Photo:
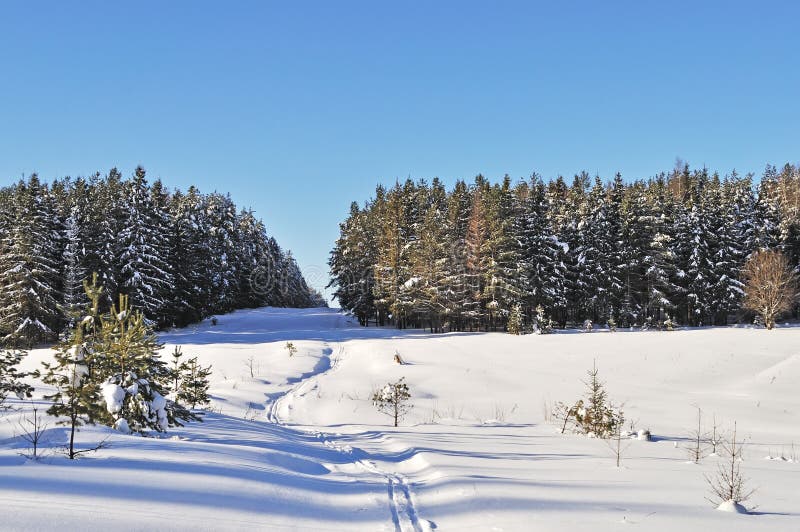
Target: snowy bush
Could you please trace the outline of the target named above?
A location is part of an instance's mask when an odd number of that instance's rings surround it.
[[[585,332],[592,332],[593,330],[593,323],[591,320],[587,319],[583,321],[582,330]]]

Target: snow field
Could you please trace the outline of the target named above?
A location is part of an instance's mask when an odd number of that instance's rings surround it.
[[[615,530],[634,524],[657,530],[795,530],[800,529],[800,505],[796,500],[799,463],[775,458],[796,442],[800,454],[800,401],[794,385],[800,375],[800,330],[706,329],[669,332],[568,333],[516,337],[500,333],[468,333],[440,335],[361,327],[332,309],[293,310],[265,308],[220,317],[217,327],[206,323],[161,335],[166,356],[175,344],[205,365],[212,364],[212,406],[205,422],[171,430],[163,439],[126,436],[102,427],[88,427],[78,435],[84,443],[110,437],[111,447],[72,463],[52,452],[37,463],[19,456],[24,444],[15,436],[14,423],[25,411],[0,418],[0,503],[6,511],[0,529],[66,529],[271,530]],[[703,475],[713,472],[719,459],[711,456],[694,465],[683,448],[696,420],[696,406],[702,408],[709,430],[712,414],[725,429],[735,420],[746,445],[742,470],[758,490],[752,501],[759,506],[755,514],[741,515],[713,510]],[[585,391],[582,381],[595,360],[613,403],[624,403],[626,418],[653,432],[654,442],[630,441],[619,470],[605,441],[561,433],[547,418],[545,406],[557,401],[574,402]],[[410,387],[414,407],[397,429],[369,403],[372,391],[404,376]],[[47,447],[63,444],[66,430],[50,423]],[[48,350],[35,350],[21,369],[31,369],[51,354]],[[284,346],[289,340],[299,349],[291,358]],[[393,362],[397,351],[407,364]],[[36,397],[48,391],[38,383]]]

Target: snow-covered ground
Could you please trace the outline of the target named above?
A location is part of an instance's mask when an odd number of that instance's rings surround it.
[[[79,442],[92,444],[110,435],[111,447],[71,462],[53,450],[66,442],[66,430],[51,423],[47,433],[46,457],[36,462],[25,459],[16,423],[31,408],[0,416],[0,529],[6,530],[435,530],[620,530],[632,525],[652,530],[800,530],[800,327],[772,331],[726,328],[664,332],[572,333],[515,337],[500,333],[430,334],[361,327],[332,309],[292,310],[266,308],[223,315],[215,327],[207,323],[162,335],[167,356],[175,345],[213,367],[212,411],[205,419],[156,438],[126,436],[98,426],[81,430]],[[606,442],[575,435],[562,435],[546,415],[553,401],[573,402],[583,394],[585,374],[595,360],[612,400],[625,405],[626,418],[653,432],[654,442],[631,441],[619,469]],[[709,495],[704,475],[714,471],[719,459],[713,456],[692,464],[685,449],[700,406],[709,430],[713,415],[725,429],[735,421],[746,444],[742,469],[757,491],[751,502],[759,507],[748,516],[715,511],[705,497]],[[410,386],[414,407],[397,429],[371,405],[371,391],[403,376]],[[22,366],[32,370],[52,352],[36,349]],[[290,340],[299,352],[291,358],[284,346]],[[36,399],[49,390],[37,382]],[[399,365],[392,360],[397,351],[407,364]]]

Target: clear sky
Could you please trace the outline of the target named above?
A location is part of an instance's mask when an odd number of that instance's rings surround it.
[[[800,161],[800,2],[676,2],[672,1],[588,2],[434,1],[212,2],[103,2],[8,1],[0,4],[0,183],[7,184],[34,171],[44,178],[85,175],[117,166],[128,176],[138,163],[173,187],[230,192],[237,205],[253,207],[282,245],[292,250],[313,285],[325,284],[327,256],[351,201],[368,199],[378,182],[391,184],[397,179],[440,176],[447,183],[481,173],[491,178],[528,176],[534,170],[548,178],[585,170],[609,178],[618,170],[629,180],[672,168],[677,156],[695,166],[760,173],[767,161],[777,165]]]

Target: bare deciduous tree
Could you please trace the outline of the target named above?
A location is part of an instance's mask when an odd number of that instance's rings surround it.
[[[747,261],[743,270],[743,275],[745,282],[745,295],[743,303],[745,307],[759,314],[763,318],[766,329],[772,329],[778,315],[791,309],[797,297],[797,276],[792,269],[786,256],[779,251],[769,250],[762,250],[753,254]]]

